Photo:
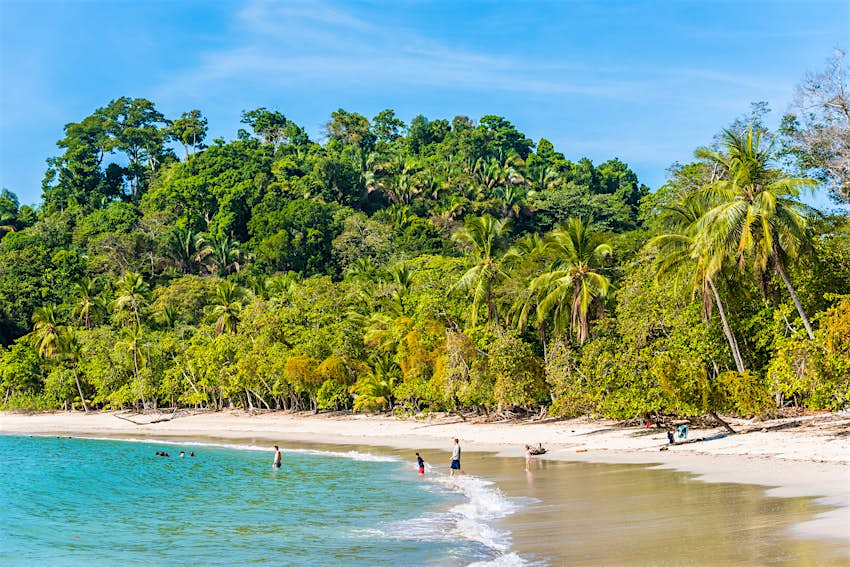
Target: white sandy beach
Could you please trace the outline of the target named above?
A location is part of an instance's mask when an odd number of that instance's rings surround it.
[[[412,449],[450,449],[451,439],[458,436],[465,451],[494,451],[503,456],[523,456],[523,445],[542,443],[548,450],[544,458],[558,460],[621,463],[656,463],[660,466],[693,473],[706,482],[750,483],[772,487],[767,495],[784,497],[813,496],[821,503],[837,507],[797,527],[801,536],[836,538],[850,543],[850,413],[755,423],[739,421],[732,424],[746,433],[659,450],[668,443],[664,429],[618,426],[613,421],[584,419],[541,423],[474,423],[455,417],[404,420],[385,417],[356,415],[331,416],[274,412],[250,415],[244,412],[223,412],[175,415],[172,419],[158,422],[169,415],[146,416],[124,413],[44,413],[34,414],[0,413],[0,433],[83,436],[142,436],[154,439],[204,437],[238,440],[292,441],[381,446]],[[691,429],[688,439],[714,436],[724,432],[720,429]],[[782,424],[783,429],[769,429]]]

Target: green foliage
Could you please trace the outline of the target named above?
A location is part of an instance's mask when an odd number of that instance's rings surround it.
[[[760,142],[759,126],[735,125],[712,151],[699,150],[695,163],[675,164],[666,185],[651,194],[623,161],[569,160],[544,138],[536,145],[504,117],[432,119],[417,115],[407,126],[388,108],[372,119],[339,109],[330,116],[327,143],[313,143],[302,128],[280,112],[262,107],[242,113],[245,129],[232,142],[217,138],[206,147],[207,119],[196,109],[169,120],[148,100],[123,97],[66,126],[57,157],[49,159],[42,204],[36,212],[7,191],[0,192],[0,391],[4,408],[145,408],[170,407],[421,412],[474,410],[480,413],[548,409],[553,416],[600,415],[626,419],[660,412],[685,416],[717,411],[746,416],[769,414],[778,404],[841,410],[849,404],[850,223],[846,215],[818,216],[797,201],[797,192],[812,182],[789,177],[772,161],[773,149]],[[179,159],[167,144],[183,145]]]
[[[840,296],[836,304],[822,315],[814,341],[807,341],[798,334],[777,338],[777,356],[768,366],[768,377],[775,385],[782,397],[800,405],[816,409],[843,409],[850,403],[850,317],[850,297]]]
[[[317,406],[319,410],[330,410],[334,411],[348,409],[351,407],[351,397],[346,386],[329,379],[322,384],[317,393]]]
[[[490,371],[494,377],[494,394],[499,408],[509,408],[520,407],[528,409],[544,400],[545,391],[542,368],[539,360],[533,353],[530,345],[518,337],[505,334],[493,342],[489,347],[487,362]]]

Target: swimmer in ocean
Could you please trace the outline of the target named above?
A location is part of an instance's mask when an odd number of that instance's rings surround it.
[[[282,458],[281,453],[278,446],[274,445],[275,452],[274,457],[273,464],[273,468],[280,468],[281,466],[281,460]]]

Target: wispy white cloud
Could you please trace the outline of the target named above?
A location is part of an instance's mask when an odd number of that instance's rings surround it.
[[[591,65],[548,61],[534,61],[514,56],[498,56],[462,49],[411,30],[373,23],[326,4],[294,2],[279,5],[253,1],[238,11],[238,39],[229,47],[203,54],[197,68],[176,74],[167,81],[160,94],[215,89],[217,84],[243,80],[275,86],[289,86],[307,81],[314,85],[340,85],[369,83],[401,87],[429,87],[441,89],[489,90],[535,94],[568,94],[631,100],[645,94],[645,80],[601,72]]]

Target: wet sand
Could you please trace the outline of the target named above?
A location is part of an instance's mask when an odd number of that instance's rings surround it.
[[[795,532],[795,526],[828,509],[807,497],[783,498],[767,496],[765,487],[733,483],[706,483],[695,480],[695,475],[637,464],[609,464],[539,460],[532,463],[530,472],[525,473],[523,459],[492,459],[483,455],[480,464],[471,459],[468,467],[495,480],[506,495],[524,500],[525,504],[517,513],[496,523],[513,533],[513,550],[525,558],[540,559],[552,565],[847,565],[850,561],[850,546],[837,540],[817,538]]]

